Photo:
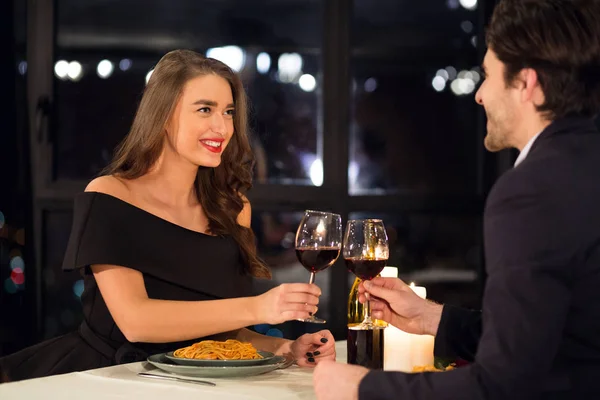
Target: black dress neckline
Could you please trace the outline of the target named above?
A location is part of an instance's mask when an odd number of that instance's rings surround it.
[[[190,233],[204,236],[209,237],[222,237],[228,235],[214,235],[190,229],[170,221],[159,216],[149,211],[144,209],[124,200],[112,195],[103,192],[91,191],[87,191],[78,194],[77,196],[93,196],[100,195],[100,197],[104,197],[109,199],[113,201],[118,204],[126,206],[134,210],[139,213],[149,216],[164,223]]]

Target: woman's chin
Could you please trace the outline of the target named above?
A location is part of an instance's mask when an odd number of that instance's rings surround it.
[[[220,157],[217,159],[208,159],[204,158],[200,160],[196,160],[195,164],[200,168],[204,167],[205,168],[214,168],[218,167],[221,163],[221,159]]]

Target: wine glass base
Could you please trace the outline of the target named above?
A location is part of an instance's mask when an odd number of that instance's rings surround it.
[[[358,324],[353,326],[352,329],[359,330],[371,330],[382,329],[386,327],[375,325],[377,324],[369,323],[363,323],[365,322]]]
[[[320,324],[325,324],[326,322],[326,320],[314,317],[315,316],[311,316],[311,317],[304,319],[297,319],[297,321],[304,322]]]

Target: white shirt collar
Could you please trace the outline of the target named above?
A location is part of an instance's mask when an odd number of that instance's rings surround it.
[[[532,137],[522,150],[519,155],[514,164],[514,167],[518,166],[527,156],[533,144],[538,137],[541,133],[542,132],[540,132],[533,137]]]

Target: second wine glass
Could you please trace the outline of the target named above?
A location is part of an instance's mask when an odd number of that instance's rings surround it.
[[[347,268],[362,280],[370,280],[377,276],[383,269],[389,257],[389,250],[387,234],[382,220],[376,219],[366,219],[364,220],[349,220],[347,224],[343,245],[343,255]],[[374,329],[375,326],[371,318],[370,301],[367,299],[365,303],[365,317],[361,324],[355,329]]]
[[[327,212],[307,210],[304,215],[299,225],[296,235],[295,246],[297,258],[300,262],[310,273],[310,277],[309,284],[314,283],[316,273],[325,269],[334,264],[340,254],[342,239],[342,230],[341,215]],[[325,323],[325,320],[317,318],[312,314],[309,318],[301,320],[305,322],[320,323]]]

